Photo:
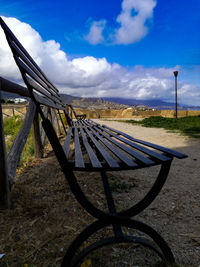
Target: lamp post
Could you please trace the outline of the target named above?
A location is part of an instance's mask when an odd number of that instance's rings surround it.
[[[173,74],[174,72],[175,80],[175,116],[177,120],[177,81],[178,71],[174,71]]]

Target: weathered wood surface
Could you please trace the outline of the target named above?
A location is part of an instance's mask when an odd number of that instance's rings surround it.
[[[52,114],[53,113],[52,117],[53,115],[53,119],[56,130],[58,135],[61,135],[61,130],[58,120],[57,115],[55,110],[51,109]]]
[[[31,100],[28,107],[27,112],[25,117],[21,128],[8,154],[7,160],[8,164],[8,172],[9,182],[11,186],[12,186],[16,169],[18,165],[22,151],[27,140],[33,121],[35,115],[36,107],[32,100]]]
[[[1,86],[1,90],[3,91],[12,93],[22,96],[30,97],[30,95],[28,89],[24,87],[12,82],[1,77],[0,78]]]
[[[35,156],[37,158],[42,158],[43,156],[43,147],[40,131],[39,115],[38,112],[35,112],[35,116],[33,122],[33,134],[34,140]]]
[[[42,126],[42,124],[40,121],[40,131],[41,141],[43,148],[45,146],[46,134]],[[45,118],[46,117],[48,116],[49,108],[48,106],[45,106],[43,107],[42,108]]]
[[[4,135],[3,118],[1,103],[1,100],[0,103],[0,154],[1,158],[0,163],[0,209],[7,208],[11,207],[10,206],[10,193],[8,177],[7,159],[6,150],[5,139]],[[1,91],[0,93],[0,101],[1,99]],[[0,90],[1,88],[1,82],[0,84]]]
[[[1,77],[0,78],[1,86],[1,90],[7,92],[13,93],[21,96],[30,97],[30,96],[29,92],[27,88],[19,85]],[[45,99],[45,98],[39,95],[34,93],[34,97],[35,97],[37,101],[45,105],[50,106],[54,106],[52,107],[57,108],[57,105],[52,104],[55,102],[48,100],[50,99]],[[62,105],[58,106],[62,109],[64,108]]]

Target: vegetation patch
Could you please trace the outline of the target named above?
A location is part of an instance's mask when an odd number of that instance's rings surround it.
[[[8,118],[4,120],[4,131],[6,143],[7,153],[8,153],[18,133],[19,132],[23,122],[23,118],[19,116],[13,116],[12,118]],[[31,159],[32,160],[34,153],[34,146],[32,130],[31,128],[27,141],[25,145],[20,159],[19,166],[20,167],[24,166],[28,161],[29,163]]]
[[[173,131],[177,131],[181,132],[181,133],[191,137],[200,138],[200,116],[189,116],[176,119],[177,118],[166,118],[159,116],[151,116],[153,117],[146,118],[140,121],[130,120],[120,120],[120,122],[130,123],[135,124],[139,124],[145,127],[151,127],[162,128]]]

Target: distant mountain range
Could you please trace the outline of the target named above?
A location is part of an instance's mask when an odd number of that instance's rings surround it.
[[[132,106],[141,106],[143,105],[149,107],[147,108],[164,109],[174,109],[175,104],[173,103],[166,102],[158,99],[159,100],[140,100],[136,99],[118,98],[104,98],[105,100],[113,102],[127,105]],[[183,106],[179,105],[179,108],[183,108]]]
[[[160,109],[174,109],[175,105],[174,103],[171,103],[160,100],[141,100],[126,98],[114,98],[110,97],[100,98],[93,98],[77,97],[65,94],[61,94],[63,101],[67,104],[71,104],[72,106],[87,109],[121,109],[126,108],[132,106],[145,106],[149,108]],[[179,110],[193,109],[194,110],[200,110],[200,106],[191,106],[183,105],[179,104],[178,107]],[[20,96],[10,93],[2,92],[2,98],[19,98]]]
[[[109,97],[101,98],[88,98],[76,97],[69,95],[62,94],[63,100],[64,98],[65,103],[71,104],[76,107],[89,108],[119,108],[126,108],[132,106],[145,106],[149,108],[160,109],[172,109],[176,108],[174,103],[166,102],[162,100],[141,100],[125,98],[113,98]],[[181,110],[191,109],[195,109],[199,110],[200,106],[194,106],[184,105],[178,104],[178,109]]]

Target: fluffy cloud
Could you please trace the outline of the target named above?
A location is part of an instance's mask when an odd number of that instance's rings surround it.
[[[9,27],[13,30],[18,38],[50,79],[50,80],[56,84],[60,91],[72,95],[90,97],[122,97],[140,99],[153,99],[174,100],[174,85],[173,70],[181,70],[179,65],[172,68],[145,68],[142,66],[136,66],[131,69],[125,68],[116,63],[111,64],[104,58],[96,58],[89,56],[70,60],[65,52],[60,49],[60,44],[52,40],[44,42],[41,37],[30,25],[23,23],[16,19],[12,18],[3,18]],[[15,64],[11,53],[6,41],[2,30],[0,28],[0,76],[14,81],[21,82],[21,76]],[[179,82],[179,98],[181,102],[187,103],[200,104],[200,89],[196,86]]]
[[[95,45],[103,42],[104,40],[103,34],[102,33],[104,29],[106,24],[106,20],[102,20],[98,21],[94,21],[92,24],[89,32],[88,35],[85,36],[85,39],[91,44]]]
[[[115,44],[123,44],[127,45],[138,41],[142,39],[148,32],[147,21],[153,17],[153,10],[156,5],[156,0],[122,0],[122,11],[118,16],[116,20],[120,25],[118,29],[113,29],[111,34],[109,36],[107,42],[111,42]],[[106,22],[104,19],[99,21],[94,21],[91,26],[89,33],[85,38],[87,40],[92,44],[95,45],[104,41],[104,38],[102,34],[103,29],[105,28]]]
[[[117,22],[121,25],[119,29],[116,30],[115,37],[115,43],[122,44],[130,44],[138,41],[144,37],[147,33],[148,29],[146,25],[146,21],[151,18],[152,18],[153,14],[153,10],[157,3],[153,0],[124,0],[122,4],[122,10],[121,14],[117,17]],[[132,14],[133,10],[135,12]]]

